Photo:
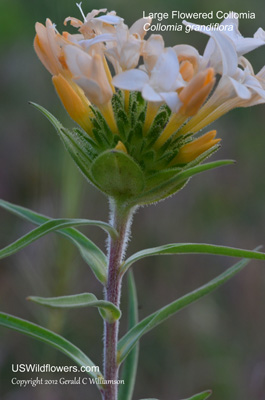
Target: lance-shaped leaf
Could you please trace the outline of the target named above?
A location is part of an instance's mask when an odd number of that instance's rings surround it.
[[[36,303],[42,305],[54,308],[71,308],[90,307],[94,307],[98,308],[103,319],[107,320],[110,323],[112,323],[120,318],[122,312],[114,304],[108,301],[102,300],[98,300],[94,294],[90,293],[83,293],[81,294],[73,295],[56,297],[48,298],[32,296],[28,297],[27,299]]]
[[[0,313],[0,325],[21,333],[33,338],[37,339],[55,348],[63,353],[75,362],[75,363],[81,367],[90,367],[85,370],[92,378],[102,380],[103,378],[102,374],[98,371],[98,367],[77,347],[67,340],[61,336],[51,331],[40,326],[20,318],[4,313]],[[99,388],[102,389],[101,385],[99,384]]]
[[[171,316],[214,290],[223,284],[246,266],[249,262],[249,260],[242,260],[220,275],[206,284],[158,310],[141,321],[136,325],[119,340],[117,362],[122,363],[139,340],[143,335],[163,322]]]
[[[212,392],[211,390],[207,390],[207,391],[202,392],[184,400],[205,400],[209,398],[211,396]]]
[[[11,244],[0,250],[0,259],[11,255],[24,248],[33,242],[47,234],[55,231],[61,229],[74,226],[90,225],[94,225],[102,227],[104,228],[105,222],[94,221],[83,219],[53,219],[41,225],[22,237]]]
[[[176,173],[172,177],[172,172],[169,170],[158,173],[152,177],[147,180],[147,187],[150,190],[144,190],[142,194],[140,195],[134,200],[136,204],[140,204],[142,205],[147,204],[161,200],[173,194],[177,191],[181,189],[191,177],[202,172],[217,168],[219,167],[233,164],[235,162],[232,160],[222,160],[195,166],[188,168]],[[164,176],[165,179],[163,179],[163,174]]]
[[[211,396],[212,392],[211,390],[207,390],[207,391],[202,392],[187,399],[183,399],[186,400],[205,400],[209,398]],[[159,399],[149,398],[147,399],[140,399],[143,400],[157,400]]]
[[[132,264],[141,259],[149,256],[162,255],[185,254],[206,254],[227,256],[236,257],[243,257],[253,259],[265,260],[265,253],[254,251],[235,248],[231,247],[208,244],[184,243],[177,244],[170,244],[152,248],[143,250],[136,253],[127,259],[121,267],[121,273],[124,274]]]
[[[65,229],[60,229],[56,231],[64,236],[73,243],[77,247],[81,254],[83,258],[90,267],[97,278],[101,283],[105,284],[107,279],[107,259],[104,253],[91,241],[87,237],[77,230],[73,228],[67,228]],[[39,225],[52,220],[44,215],[34,212],[26,208],[16,205],[15,205],[3,200],[0,200],[0,206],[16,215],[33,223]]]
[[[139,351],[139,341],[132,350],[126,359],[124,363],[122,371],[121,378],[125,383],[119,387],[118,400],[131,400],[132,398],[135,384],[137,368]],[[128,285],[129,307],[129,316],[128,314],[129,322],[129,329],[133,328],[138,322],[138,304],[136,288],[132,270],[128,273]]]
[[[94,183],[92,178],[90,174],[90,166],[92,162],[93,158],[93,150],[91,146],[89,146],[88,142],[83,140],[78,133],[74,130],[71,131],[63,127],[63,125],[47,110],[43,107],[35,103],[31,102],[29,103],[40,111],[51,123],[54,127],[59,135],[66,149],[70,154],[72,158],[85,177],[89,179],[90,182]]]

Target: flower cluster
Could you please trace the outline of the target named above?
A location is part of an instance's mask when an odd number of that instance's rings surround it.
[[[151,23],[151,19],[139,19],[129,28],[114,11],[108,13],[106,9],[94,10],[84,16],[80,2],[79,6],[84,21],[70,17],[65,19],[64,24],[70,23],[79,33],[73,34],[66,32],[60,33],[48,18],[45,26],[37,22],[34,46],[41,61],[53,76],[52,80],[59,96],[69,114],[83,129],[89,138],[90,154],[92,163],[102,152],[113,149],[128,155],[147,176],[162,170],[182,168],[198,159],[198,163],[216,149],[220,140],[216,138],[216,131],[211,131],[196,138],[195,134],[225,113],[236,107],[246,107],[265,102],[265,66],[256,76],[250,63],[243,55],[265,44],[265,31],[259,27],[253,38],[243,38],[238,29],[238,20],[229,16],[221,25],[233,25],[233,30],[225,30],[201,31],[210,36],[203,55],[190,45],[177,45],[173,47],[166,47],[162,36],[153,34],[146,39],[144,27],[146,23]],[[183,23],[192,27],[191,23],[183,21]]]

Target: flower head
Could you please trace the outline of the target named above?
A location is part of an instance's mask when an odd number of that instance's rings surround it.
[[[178,181],[180,172],[200,163],[220,146],[214,130],[199,136],[195,134],[234,107],[246,107],[265,102],[265,66],[257,75],[244,55],[265,44],[265,33],[260,27],[252,38],[244,38],[238,30],[238,21],[229,16],[222,24],[232,26],[232,30],[201,30],[210,37],[202,56],[193,46],[182,44],[167,48],[161,35],[150,35],[147,39],[144,27],[146,20],[140,18],[129,28],[114,11],[109,12],[105,9],[93,10],[86,15],[78,4],[83,20],[67,17],[63,23],[69,23],[78,30],[76,34],[64,32],[60,34],[48,18],[45,26],[37,22],[34,47],[42,63],[51,74],[56,91],[69,114],[84,130],[66,131],[59,129],[63,141],[79,167],[90,181],[110,196],[123,196],[136,204],[145,204],[162,199],[180,189],[187,180]],[[186,25],[194,25],[184,21]]]

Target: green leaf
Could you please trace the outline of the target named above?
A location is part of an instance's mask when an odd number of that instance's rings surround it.
[[[73,228],[68,228],[64,229],[59,229],[57,232],[63,235],[69,240],[77,247],[83,258],[90,267],[97,278],[101,283],[105,284],[107,280],[107,259],[104,253],[91,241],[87,237],[77,230]],[[14,205],[4,200],[0,200],[0,206],[16,215],[33,223],[39,225],[52,220],[44,215],[34,212],[26,208],[20,206]]]
[[[33,102],[29,102],[29,104],[36,108],[38,110],[49,120],[56,130],[59,135],[61,134],[61,130],[63,127],[63,125],[58,121],[56,117],[55,117],[47,110],[43,107],[39,105],[38,104]]]
[[[235,162],[232,160],[221,160],[212,162],[188,168],[176,173],[172,178],[170,175],[170,170],[166,170],[165,175],[169,174],[169,179],[159,182],[159,178],[162,177],[163,173],[155,175],[154,179],[150,177],[148,187],[149,185],[150,190],[146,190],[142,193],[136,198],[135,203],[143,205],[159,201],[173,194],[179,190],[184,186],[188,179],[195,175],[205,171],[213,169],[219,167],[232,164]],[[153,188],[150,187],[153,181],[154,185]],[[158,182],[156,186],[156,177]]]
[[[96,160],[95,160],[91,167],[92,176],[98,187],[105,193],[115,198],[129,198],[138,195],[144,189],[144,177],[140,166],[129,156],[121,151],[113,150],[104,151]]]
[[[39,340],[55,348],[63,353],[71,359],[78,365],[80,366],[90,367],[91,371],[90,372],[86,371],[92,378],[97,379],[103,379],[101,372],[96,372],[95,365],[82,351],[70,342],[61,336],[55,333],[40,326],[30,322],[5,313],[0,313],[0,325],[24,334],[28,336]],[[100,385],[98,385],[100,389],[102,389]]]
[[[126,359],[123,366],[121,377],[122,380],[124,380],[125,384],[119,386],[118,400],[131,400],[132,398],[135,384],[137,368],[139,352],[139,341],[132,350]],[[138,304],[136,288],[132,270],[128,275],[128,284],[129,306],[129,329],[133,328],[138,322]]]
[[[189,178],[199,173],[209,170],[217,168],[222,166],[234,164],[236,162],[233,160],[220,160],[212,162],[211,162],[204,164],[195,166],[184,170],[178,174],[179,181],[184,181]]]
[[[202,392],[184,400],[205,400],[209,398],[211,396],[212,392],[211,390],[207,390],[207,391]]]
[[[103,222],[87,220],[83,219],[54,219],[44,223],[27,234],[22,237],[11,244],[0,250],[0,259],[4,258],[11,255],[24,248],[33,242],[47,234],[54,231],[65,228],[74,226],[91,225],[99,226],[105,229]]]
[[[196,395],[192,396],[191,398],[185,399],[183,400],[205,400],[211,396],[212,392],[211,390],[206,390],[208,391],[205,391]],[[147,399],[140,399],[143,400],[158,400],[153,398],[149,398]]]
[[[127,259],[121,267],[121,273],[124,274],[132,264],[141,259],[150,256],[161,255],[184,254],[209,254],[226,256],[237,257],[243,257],[251,259],[256,259],[265,260],[265,253],[254,251],[239,249],[231,247],[208,244],[184,243],[180,243],[178,244],[170,244],[152,248],[143,250],[136,253]]]
[[[56,297],[48,298],[32,296],[28,297],[27,299],[36,303],[42,305],[54,308],[69,308],[92,307],[97,307],[99,310],[102,317],[110,323],[112,323],[120,318],[122,312],[114,304],[108,301],[102,300],[98,300],[94,294],[88,293],[83,293],[81,294],[73,295]]]
[[[144,319],[136,325],[119,340],[117,362],[122,363],[139,340],[143,335],[185,307],[211,292],[223,284],[231,278],[248,264],[250,260],[242,260],[232,267],[206,284],[158,310]]]
[[[81,171],[88,180],[94,183],[90,175],[90,167],[92,162],[93,156],[93,148],[87,144],[89,143],[87,141],[86,145],[83,140],[80,139],[80,136],[75,130],[71,131],[63,127],[63,125],[47,110],[43,107],[35,103],[31,102],[29,103],[32,105],[38,110],[49,120],[56,130],[60,137],[66,149],[69,153],[76,164]]]

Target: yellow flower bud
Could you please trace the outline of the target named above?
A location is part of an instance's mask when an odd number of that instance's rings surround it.
[[[216,134],[216,130],[213,130],[209,132],[187,144],[180,148],[180,150],[176,157],[174,159],[171,165],[176,164],[185,164],[190,162],[197,158],[200,155],[212,147],[219,142],[220,142],[221,139],[215,139]]]
[[[59,75],[53,76],[52,80],[56,90],[64,106],[71,118],[75,121],[86,131],[91,135],[92,129],[92,124],[90,118],[94,115],[90,107],[89,108],[90,104],[80,87],[70,80],[65,79],[60,73]]]
[[[124,144],[120,141],[118,141],[117,146],[116,144],[115,150],[121,151],[127,154],[128,154],[127,150]]]
[[[189,83],[179,94],[179,98],[183,104],[179,111],[182,115],[183,114],[187,116],[192,116],[196,114],[206,99],[212,89],[215,82],[214,74],[214,70],[212,68],[208,68],[208,69],[197,74]]]

